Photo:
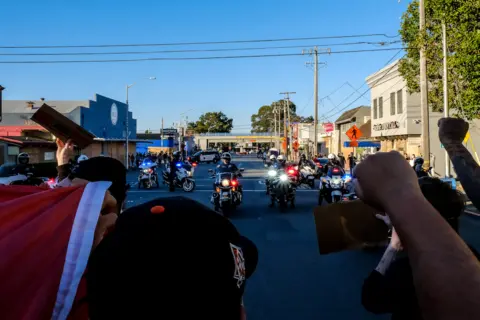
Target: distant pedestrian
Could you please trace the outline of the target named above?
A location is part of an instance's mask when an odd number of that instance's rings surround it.
[[[349,168],[349,169],[351,173],[354,168],[356,164],[357,159],[353,154],[353,152],[349,154],[348,158]]]

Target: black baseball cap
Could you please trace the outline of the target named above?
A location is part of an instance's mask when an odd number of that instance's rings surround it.
[[[113,231],[108,234],[91,254],[87,272],[87,285],[90,319],[193,319],[201,316],[211,319],[239,319],[242,298],[247,280],[255,270],[258,260],[258,252],[254,243],[241,235],[230,221],[209,208],[193,200],[183,197],[170,197],[157,199],[129,209],[120,214]]]

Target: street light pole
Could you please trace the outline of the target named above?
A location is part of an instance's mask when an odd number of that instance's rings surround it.
[[[128,171],[129,165],[128,166],[129,162],[128,156],[129,152],[129,88],[133,87],[136,84],[134,83],[130,85],[126,85],[126,106],[125,127],[125,139],[126,143],[125,152],[125,165]],[[150,77],[146,79],[149,80],[156,80],[156,77]]]
[[[2,120],[2,100],[3,102],[2,98],[3,100],[2,95],[2,91],[6,88],[0,85],[0,123]]]

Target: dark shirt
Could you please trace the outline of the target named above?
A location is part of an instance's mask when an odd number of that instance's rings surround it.
[[[422,319],[421,311],[417,300],[412,272],[408,257],[404,256],[394,261],[384,275],[381,274],[375,270],[365,280],[362,289],[362,303],[366,310],[375,314],[379,314],[392,313],[391,320],[418,320]],[[479,260],[480,256],[473,247],[469,246],[472,251]]]
[[[221,173],[230,172],[236,174],[240,173],[238,168],[235,164],[231,163],[228,164],[222,163],[218,165],[217,164],[216,171],[217,173]]]
[[[344,168],[345,166],[345,157],[342,156],[338,156],[339,162],[341,167]]]

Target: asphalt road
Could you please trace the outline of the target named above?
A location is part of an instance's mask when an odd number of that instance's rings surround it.
[[[234,160],[238,167],[245,168],[244,177],[241,181],[244,187],[244,202],[230,218],[242,234],[254,241],[260,251],[259,263],[256,271],[247,283],[245,302],[248,320],[261,320],[268,319],[283,320],[300,319],[304,320],[333,319],[389,319],[389,316],[377,316],[364,311],[360,301],[360,293],[363,280],[376,265],[380,258],[382,252],[351,251],[322,256],[318,253],[313,216],[313,209],[317,204],[317,190],[298,190],[297,195],[296,207],[282,214],[278,208],[268,208],[269,199],[265,194],[265,186],[261,183],[266,173],[260,160],[249,157],[239,157]],[[210,197],[212,190],[212,180],[208,176],[208,168],[214,168],[213,164],[201,164],[196,168],[195,176],[197,187],[193,193],[184,193],[181,189],[174,192],[191,198],[210,206]],[[129,207],[160,197],[170,196],[166,186],[161,185],[158,189],[138,190],[135,184],[138,172],[130,172],[127,179],[135,185],[128,194],[127,203]],[[480,219],[465,217],[462,223],[462,233],[469,243],[480,249],[480,238],[476,235],[480,229]]]

